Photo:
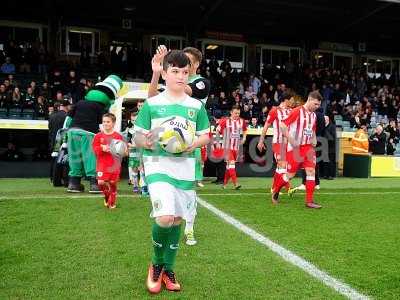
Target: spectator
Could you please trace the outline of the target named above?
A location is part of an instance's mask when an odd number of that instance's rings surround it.
[[[38,70],[39,74],[43,75],[47,75],[48,64],[48,60],[47,51],[43,43],[40,43],[40,45],[38,51]]]
[[[10,105],[9,109],[10,108],[18,109],[22,107],[21,106],[22,96],[19,88],[17,87],[15,87],[12,93],[12,96]]]
[[[225,58],[223,62],[221,64],[220,68],[221,70],[227,72],[225,73],[229,75],[232,71],[232,67],[230,62],[228,58]]]
[[[53,151],[55,139],[56,137],[57,131],[62,128],[66,117],[69,110],[69,106],[70,104],[68,101],[64,100],[60,103],[59,109],[57,112],[53,113],[49,113],[49,121],[48,125],[49,129],[49,143],[50,151]]]
[[[258,95],[260,91],[261,86],[261,82],[258,77],[254,74],[252,73],[250,76],[249,84],[252,88],[253,91],[255,95]]]
[[[240,117],[247,121],[249,121],[251,118],[251,113],[249,105],[245,104],[243,106],[243,110],[241,110]]]
[[[3,74],[15,74],[15,66],[12,62],[11,64],[11,59],[10,57],[6,57],[6,59],[5,63],[3,63],[0,69]]]
[[[259,123],[258,124],[258,119],[256,117],[252,117],[249,125],[248,128],[256,129],[260,129],[261,127]]]
[[[48,115],[47,116],[48,111],[47,106],[45,102],[45,100],[43,96],[38,96],[36,105],[35,106],[35,110],[36,118],[41,119],[47,119]]]
[[[39,89],[39,91],[38,95],[43,96],[46,100],[49,103],[47,104],[52,104],[52,100],[51,91],[49,88],[48,83],[47,81],[44,81]]]
[[[20,161],[24,160],[24,156],[22,152],[17,149],[16,145],[12,142],[8,142],[7,145],[7,150],[0,155],[0,159],[4,161]]]
[[[23,109],[34,109],[36,105],[37,101],[36,97],[33,92],[33,90],[31,86],[29,86],[25,95],[23,96],[22,101],[22,105]]]
[[[336,176],[336,124],[334,123],[334,119],[333,115],[325,116],[325,129],[323,135],[323,137],[327,140],[328,144],[328,161],[323,161],[322,166],[321,174],[324,179],[331,180],[335,178]]]
[[[31,67],[33,56],[32,49],[28,43],[24,43],[21,50],[19,64],[19,72],[22,73],[31,73]]]
[[[208,64],[209,69],[212,76],[216,77],[218,74],[219,64],[215,56],[212,56],[212,57]]]
[[[52,96],[53,96],[59,91],[63,92],[64,80],[61,73],[59,69],[55,69],[52,76],[49,78],[50,87],[52,90]]]
[[[81,100],[79,97],[80,92],[79,91],[79,81],[76,75],[76,74],[75,70],[70,70],[69,73],[67,80],[66,78],[65,89],[65,93],[70,94],[72,99],[72,103],[76,103],[77,101]]]
[[[0,108],[8,108],[9,105],[11,101],[10,93],[6,90],[6,88],[4,84],[0,84]]]
[[[375,132],[369,139],[369,143],[370,151],[372,154],[379,155],[383,155],[387,152],[385,150],[386,142],[387,138],[382,126],[383,125],[377,125]]]

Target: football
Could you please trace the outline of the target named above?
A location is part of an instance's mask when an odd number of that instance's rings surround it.
[[[188,147],[192,145],[195,137],[195,131],[192,126],[188,120],[180,116],[176,116],[164,121],[160,125],[159,144],[161,148],[170,153],[181,153],[187,149]]]
[[[110,143],[110,151],[112,155],[123,158],[126,154],[127,149],[127,145],[124,141],[115,139],[113,139]]]

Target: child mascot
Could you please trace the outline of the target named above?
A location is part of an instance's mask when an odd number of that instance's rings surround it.
[[[90,183],[89,193],[99,193],[101,192],[97,184],[96,175],[96,161],[92,146],[92,142],[95,135],[100,130],[99,126],[102,122],[102,115],[107,112],[109,108],[116,98],[119,91],[122,87],[122,81],[117,75],[110,75],[103,81],[96,84],[94,88],[89,91],[83,100],[78,101],[66,118],[64,125],[65,128],[69,128],[67,133],[68,143],[69,167],[70,167],[69,176],[69,182],[67,191],[76,193],[84,191],[84,187],[81,183],[81,178],[86,177]]]

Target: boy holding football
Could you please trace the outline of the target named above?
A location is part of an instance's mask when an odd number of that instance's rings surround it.
[[[164,57],[162,76],[166,84],[166,91],[148,99],[139,113],[135,126],[135,141],[137,146],[144,148],[143,157],[145,172],[152,204],[152,211],[151,216],[155,219],[152,228],[152,240],[154,253],[149,267],[146,285],[150,293],[159,293],[163,283],[169,291],[180,291],[181,287],[175,276],[174,269],[175,261],[178,248],[181,230],[181,221],[189,216],[195,208],[195,161],[194,150],[205,145],[209,142],[209,123],[206,111],[201,102],[185,94],[185,87],[188,81],[190,61],[183,51],[173,50]],[[160,144],[156,142],[160,124],[166,120],[178,116],[185,119],[195,131],[198,138],[182,153],[172,154],[161,148]]]
[[[115,115],[111,113],[105,113],[102,118],[102,131],[96,134],[93,140],[92,146],[96,157],[96,169],[99,189],[100,188],[104,195],[104,205],[109,208],[112,209],[116,208],[116,201],[117,185],[120,175],[121,164],[122,156],[114,151],[113,146],[116,141],[123,141],[123,136],[114,131],[116,119]]]

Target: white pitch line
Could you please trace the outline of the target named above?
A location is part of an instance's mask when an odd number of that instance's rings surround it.
[[[10,200],[39,199],[69,199],[92,198],[101,198],[104,196],[101,194],[77,194],[67,193],[64,195],[59,195],[39,194],[19,196],[0,196],[0,200]],[[400,194],[400,191],[371,192],[360,192],[356,191],[352,192],[323,192],[315,191],[316,195],[371,195],[394,194]],[[257,196],[264,195],[269,197],[270,196],[269,192],[242,193],[238,192],[238,193],[232,192],[234,193],[198,193],[199,196],[241,196]],[[142,197],[140,195],[131,193],[133,194],[118,194],[117,198],[118,197],[123,198],[127,198],[131,197],[136,198]],[[304,195],[304,191],[299,191],[298,194]]]
[[[283,247],[264,236],[227,214],[202,199],[198,198],[198,203],[207,209],[226,222],[230,224],[239,230],[265,246],[288,262],[296,266],[341,294],[352,300],[371,299],[367,296],[362,294],[345,283],[329,275],[301,257]]]

